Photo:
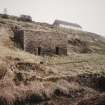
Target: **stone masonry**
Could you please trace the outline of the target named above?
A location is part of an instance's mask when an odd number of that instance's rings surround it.
[[[63,33],[59,33],[54,31],[51,31],[47,32],[49,31],[39,30],[38,31],[32,30],[25,30],[24,33],[24,50],[34,54],[37,55],[51,55],[55,54],[60,55],[67,55],[67,35]]]

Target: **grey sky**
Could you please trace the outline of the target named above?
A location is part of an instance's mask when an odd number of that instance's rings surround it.
[[[80,24],[84,29],[85,30],[92,32],[98,33],[105,36],[105,0],[0,0],[0,12],[2,13],[4,8],[7,8],[8,10],[8,14],[12,15],[16,15],[19,16],[21,14],[31,15],[32,16],[34,21],[46,22],[51,23],[56,19],[60,19],[63,20]]]

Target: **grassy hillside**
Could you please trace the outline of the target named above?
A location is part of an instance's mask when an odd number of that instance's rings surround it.
[[[77,34],[79,38],[77,40],[77,36],[69,33],[68,35],[70,53],[69,51],[68,56],[55,56],[51,57],[47,56],[43,57],[33,55],[29,53],[18,49],[14,47],[13,37],[13,33],[12,29],[14,26],[18,26],[22,28],[29,29],[54,30],[62,31],[63,32],[68,33],[68,32],[68,31],[55,29],[57,28],[44,23],[30,22],[32,23],[28,22],[17,21],[15,16],[14,18],[6,19],[0,18],[0,105],[25,105],[29,104],[40,105],[104,105],[105,101],[105,64],[104,45],[104,41],[102,37],[98,36],[95,34],[83,32],[77,32],[79,34]],[[84,49],[85,49],[91,52],[84,52],[86,53],[80,52]],[[75,33],[75,31],[71,30],[72,31],[68,30]]]

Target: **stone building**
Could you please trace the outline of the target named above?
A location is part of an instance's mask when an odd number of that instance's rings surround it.
[[[24,50],[32,53],[36,55],[51,55],[55,54],[60,55],[67,55],[67,35],[63,33],[53,32],[55,31],[51,31],[47,32],[49,31],[44,31],[40,30],[40,31],[29,30],[25,30],[24,33]]]
[[[79,24],[73,23],[68,22],[60,20],[55,20],[53,24],[54,26],[59,27],[71,29],[77,30],[81,30],[82,28]]]
[[[37,30],[39,31],[31,30],[24,30],[24,31],[20,29],[18,29],[16,28],[14,32],[14,38],[15,46],[19,48],[23,49],[28,52],[32,53],[36,55],[55,55],[53,54],[62,55],[67,55],[67,35],[63,33],[55,32],[57,31],[53,31]]]

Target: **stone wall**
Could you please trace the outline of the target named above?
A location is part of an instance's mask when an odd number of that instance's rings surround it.
[[[67,55],[67,35],[63,33],[59,33],[54,31],[49,31],[51,32],[41,30],[39,31],[29,30],[25,30],[24,33],[24,49],[29,52],[33,53],[37,55],[51,55],[55,54],[62,55]]]
[[[16,26],[13,30],[14,34],[14,43],[15,47],[22,49],[24,49],[24,31],[21,29],[17,27]]]

